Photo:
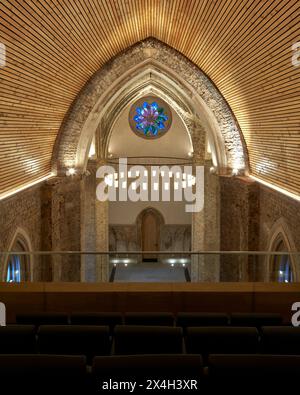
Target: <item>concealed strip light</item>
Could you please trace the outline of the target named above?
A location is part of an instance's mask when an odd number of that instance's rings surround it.
[[[300,201],[300,195],[287,191],[287,190],[270,183],[259,178],[255,176],[251,175],[249,177],[258,182],[270,188],[291,198],[295,200]]]
[[[31,187],[44,181],[50,178],[55,176],[55,173],[51,172],[50,174],[42,178],[38,179],[37,180],[14,189],[10,191],[4,193],[0,195],[0,200],[6,199],[7,198],[13,195]]]

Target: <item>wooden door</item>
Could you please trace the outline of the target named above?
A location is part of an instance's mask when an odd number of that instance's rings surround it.
[[[145,213],[142,219],[142,251],[144,252],[149,251],[153,252],[155,251],[159,251],[159,221],[157,217],[154,212],[149,211]],[[157,254],[143,254],[143,259],[152,260],[157,260]]]

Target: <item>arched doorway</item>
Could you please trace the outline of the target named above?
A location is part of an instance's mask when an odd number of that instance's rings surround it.
[[[137,230],[140,235],[140,241],[142,256],[143,261],[157,261],[159,256],[155,252],[160,250],[160,245],[161,225],[165,222],[160,212],[153,208],[147,208],[140,213],[137,219]]]

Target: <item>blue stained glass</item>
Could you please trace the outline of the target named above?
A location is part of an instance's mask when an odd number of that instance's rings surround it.
[[[156,136],[161,129],[162,131],[165,127],[165,123],[168,119],[168,116],[164,113],[164,109],[159,107],[157,102],[147,103],[149,102],[144,102],[141,107],[136,107],[136,113],[133,118],[136,124],[136,129],[142,131],[145,136]]]
[[[12,255],[8,264],[7,271],[7,276],[6,281],[9,282],[20,282],[21,280],[21,268],[20,257],[15,255]]]

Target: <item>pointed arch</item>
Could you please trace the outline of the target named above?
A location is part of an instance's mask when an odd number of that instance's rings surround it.
[[[281,242],[285,246],[286,252],[290,252],[292,253],[297,252],[296,246],[291,232],[285,218],[281,217],[275,222],[270,230],[270,234],[267,246],[267,251],[274,252],[278,251],[278,248]],[[300,265],[299,258],[297,254],[291,254],[289,256],[293,277],[293,281],[299,281],[300,275],[299,277]],[[267,256],[267,277],[269,280],[272,272],[272,265],[274,265],[274,256]]]
[[[86,156],[94,134],[109,106],[120,94],[124,97],[129,88],[132,81],[142,76],[146,69],[149,74],[156,72],[162,77],[161,82],[168,80],[169,92],[176,88],[185,97],[185,101],[190,104],[193,113],[203,124],[210,137],[210,144],[215,150],[221,172],[225,174],[227,170],[238,169],[242,172],[247,170],[248,165],[247,152],[242,133],[232,112],[226,101],[216,87],[200,69],[176,50],[152,38],[138,43],[117,56],[94,74],[79,94],[70,108],[61,127],[56,142],[52,160],[53,169],[63,175],[68,167],[76,167],[79,172],[83,172],[85,168]],[[188,118],[191,114],[187,110]]]
[[[25,229],[21,227],[17,227],[12,236],[8,245],[7,252],[20,252],[18,251],[14,251],[16,245],[19,243],[24,251],[29,253],[26,257],[27,258],[26,266],[27,264],[27,272],[28,278],[31,282],[33,278],[34,255],[30,254],[33,250],[31,240],[29,235]],[[10,255],[6,254],[4,257],[2,266],[3,268],[1,277],[3,282],[5,281],[7,272]]]

